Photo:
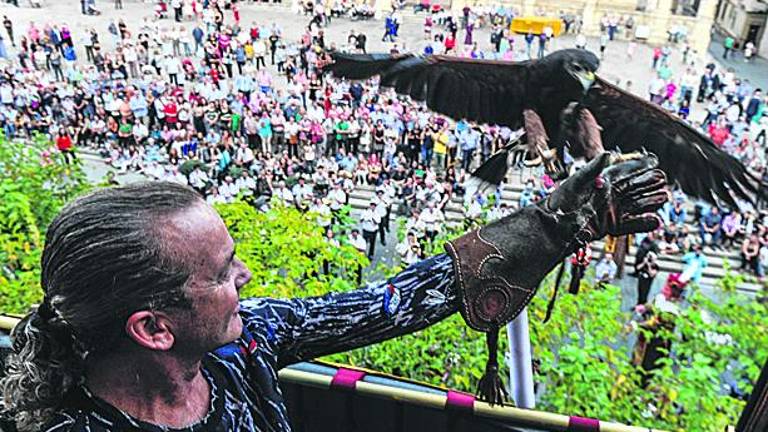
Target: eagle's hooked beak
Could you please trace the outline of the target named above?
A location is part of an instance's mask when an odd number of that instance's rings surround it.
[[[588,92],[595,80],[595,74],[590,71],[585,71],[581,72],[578,72],[576,75],[581,84],[583,88],[585,93]]]

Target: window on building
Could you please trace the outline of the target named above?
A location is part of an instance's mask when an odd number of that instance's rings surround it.
[[[722,8],[719,13],[718,16],[720,21],[724,20],[726,16],[726,14],[730,6],[730,2],[723,2],[719,4]]]
[[[648,10],[649,2],[648,0],[637,0],[636,6],[635,10],[637,11],[644,12]]]
[[[701,0],[673,0],[672,5],[671,12],[676,15],[689,16],[695,16],[697,15]]]

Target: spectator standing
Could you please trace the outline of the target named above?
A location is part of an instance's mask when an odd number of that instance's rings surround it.
[[[735,41],[731,36],[728,36],[724,39],[723,44],[723,53],[722,58],[724,59],[728,59],[729,54],[730,54],[734,47]]]
[[[659,270],[656,253],[652,252],[648,252],[645,256],[640,264],[636,265],[636,275],[638,279],[638,283],[637,288],[638,292],[637,305],[641,305],[647,303],[650,290],[654,280]]]
[[[376,210],[376,203],[372,201],[369,204],[369,208],[363,211],[360,217],[362,232],[363,230],[363,236],[368,246],[368,251],[367,255],[370,261],[374,258],[376,242],[376,238],[381,220]]]
[[[56,147],[62,154],[66,163],[68,164],[73,163],[76,157],[74,150],[74,146],[71,137],[65,128],[61,128],[56,139]]]

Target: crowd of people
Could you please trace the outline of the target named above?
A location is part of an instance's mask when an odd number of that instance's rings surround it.
[[[443,226],[445,207],[453,196],[461,193],[466,172],[506,142],[512,130],[451,121],[393,93],[379,92],[375,83],[344,83],[322,75],[319,68],[325,59],[324,20],[312,21],[298,40],[287,40],[278,25],[243,25],[234,11],[212,2],[204,8],[198,21],[182,21],[145,19],[134,29],[121,20],[108,23],[105,33],[93,28],[83,35],[73,35],[68,24],[29,24],[18,36],[18,53],[6,64],[0,86],[0,122],[7,137],[30,138],[37,133],[48,134],[69,163],[76,158],[76,148],[98,152],[119,172],[135,171],[151,178],[187,183],[205,196],[209,203],[230,202],[241,196],[263,209],[276,202],[318,213],[320,226],[328,227],[357,186],[376,187],[369,220],[363,212],[359,230],[368,242],[364,251],[373,259],[377,232],[383,244],[395,213],[409,218],[410,239],[433,239]],[[364,33],[351,33],[343,48],[364,51]],[[467,206],[479,218],[481,196]],[[401,248],[405,261],[414,261],[414,248]],[[15,42],[12,25],[8,37]]]
[[[276,23],[243,22],[237,4],[223,1],[170,1],[166,15],[150,16],[134,27],[121,20],[75,35],[67,24],[13,23],[5,16],[4,26],[14,54],[0,42],[0,57],[7,59],[0,80],[0,122],[7,137],[28,138],[37,133],[48,134],[70,162],[76,158],[75,147],[100,152],[117,171],[137,171],[151,178],[189,183],[211,203],[230,202],[240,196],[263,209],[278,202],[316,213],[322,229],[332,228],[337,215],[358,189],[375,191],[368,207],[358,214],[360,225],[345,235],[361,251],[373,259],[377,242],[384,244],[399,215],[405,228],[402,242],[395,248],[406,264],[423,258],[427,244],[446,228],[447,213],[460,211],[466,223],[497,218],[546,196],[556,185],[549,177],[535,172],[525,179],[518,202],[501,199],[501,190],[490,196],[465,193],[464,182],[469,172],[515,136],[508,128],[453,121],[432,112],[423,105],[378,88],[377,81],[347,83],[321,73],[327,47],[366,53],[366,32],[352,31],[343,41],[328,41],[324,30],[345,6],[297,10],[312,16],[298,38],[288,37]],[[652,57],[656,78],[649,84],[649,98],[711,136],[713,141],[756,171],[765,172],[766,96],[732,71],[694,64],[689,49],[657,48]],[[745,266],[762,276],[768,263],[768,224],[756,209],[716,209],[697,202],[693,223],[686,213],[693,203],[677,194],[664,211],[665,226],[661,232],[639,240],[656,242],[649,256],[692,252],[695,245],[741,248]],[[420,3],[424,12],[425,53],[449,52],[476,58],[524,59],[532,55],[527,36],[515,36],[505,29],[515,12],[507,9],[465,10],[458,17]],[[384,21],[393,51],[398,51],[398,9]],[[473,40],[473,27],[493,25],[489,42]],[[606,38],[614,38],[625,21],[605,18]],[[670,56],[682,54],[685,71],[672,71]],[[617,273],[608,265],[601,266],[601,278],[609,280]],[[690,111],[695,102],[706,108],[705,118]],[[546,33],[539,48],[549,50]],[[463,48],[454,44],[463,35]]]

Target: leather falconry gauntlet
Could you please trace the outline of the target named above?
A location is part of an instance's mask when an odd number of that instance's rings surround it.
[[[498,376],[497,341],[499,328],[514,319],[530,301],[543,278],[561,261],[580,247],[607,234],[616,236],[653,230],[661,223],[655,212],[668,198],[665,173],[656,168],[657,160],[654,155],[642,154],[623,155],[603,153],[562,183],[548,198],[446,244],[446,250],[453,259],[461,301],[460,311],[467,324],[473,329],[487,333],[487,341],[490,354],[485,373],[479,384],[478,396],[491,404],[503,403],[506,393]]]

